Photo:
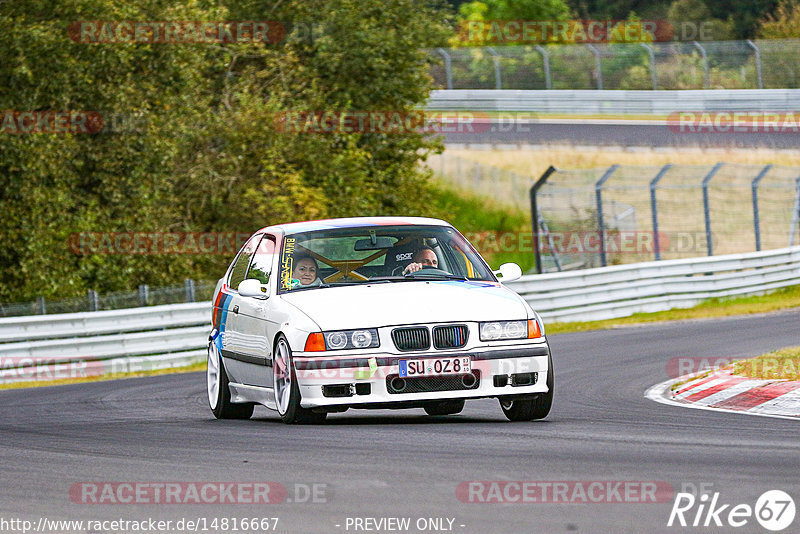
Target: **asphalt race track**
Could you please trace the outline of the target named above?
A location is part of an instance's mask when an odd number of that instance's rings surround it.
[[[455,496],[461,481],[665,481],[679,492],[682,486],[706,484],[724,503],[753,505],[766,490],[781,489],[800,498],[800,422],[665,406],[643,398],[645,389],[667,378],[666,362],[675,356],[744,357],[800,343],[800,310],[753,317],[698,321],[551,336],[556,374],[556,397],[553,411],[544,422],[507,423],[495,399],[469,402],[461,416],[427,417],[421,409],[406,411],[352,411],[332,415],[324,426],[286,426],[272,412],[258,407],[252,421],[216,421],[207,407],[204,373],[182,374],[36,389],[0,391],[1,514],[4,519],[146,519],[279,517],[278,532],[354,532],[346,518],[411,517],[412,533],[418,518],[454,518],[452,531],[465,533],[759,532],[765,532],[752,517],[744,528],[666,528],[673,499],[663,503],[563,504],[521,503],[502,504],[464,503]],[[81,481],[202,481],[279,482],[287,488],[291,502],[264,505],[172,504],[74,504],[69,497],[70,486]],[[317,503],[301,503],[310,484],[322,484]],[[799,519],[786,532],[796,532]]]
[[[647,121],[581,120],[554,120],[548,119],[529,121],[523,120],[513,123],[509,120],[496,119],[493,124],[475,125],[470,132],[465,125],[460,132],[443,133],[445,143],[470,144],[558,144],[604,146],[647,147],[757,148],[796,149],[800,144],[800,131],[777,133],[773,132],[705,133],[682,133],[670,130],[667,126],[656,121]]]

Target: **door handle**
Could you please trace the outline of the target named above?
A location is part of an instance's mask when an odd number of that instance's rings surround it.
[[[234,314],[238,314],[239,310],[239,306],[237,305],[236,304],[233,308],[233,312]]]

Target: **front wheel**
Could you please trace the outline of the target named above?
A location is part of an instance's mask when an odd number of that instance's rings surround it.
[[[548,415],[551,409],[552,405],[554,390],[554,381],[552,361],[552,356],[548,357],[548,367],[546,384],[548,387],[548,392],[538,394],[536,397],[528,399],[517,399],[511,400],[500,398],[500,405],[506,417],[511,421],[528,421],[542,419]]]
[[[250,419],[254,410],[254,404],[250,403],[242,404],[235,404],[231,402],[229,381],[217,347],[214,341],[210,341],[208,348],[207,371],[207,389],[209,405],[216,419]]]
[[[273,361],[274,388],[276,407],[281,418],[286,424],[308,423],[312,424],[321,423],[326,419],[327,413],[317,413],[300,406],[301,397],[294,369],[291,363],[291,350],[284,336],[280,335],[276,344]]]

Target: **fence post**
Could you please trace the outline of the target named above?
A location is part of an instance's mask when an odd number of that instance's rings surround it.
[[[653,90],[657,90],[657,73],[655,59],[654,50],[651,46],[644,43],[640,43],[648,52],[650,60],[650,68],[652,88]]]
[[[597,79],[597,90],[603,90],[603,80],[601,59],[599,50],[591,44],[585,44],[591,50],[595,57],[595,68]]]
[[[551,90],[552,88],[552,84],[550,68],[550,61],[549,52],[545,48],[540,45],[535,45],[535,47],[541,54],[543,59],[543,63],[545,78],[545,85],[546,89]]]
[[[756,44],[752,40],[748,39],[747,42],[749,46],[753,49],[755,53],[756,67],[758,83],[758,88],[763,90],[762,64],[760,50]]]
[[[140,302],[142,306],[147,306],[149,298],[149,288],[147,284],[139,285],[139,294]]]
[[[597,215],[598,228],[600,232],[600,244],[601,266],[607,266],[607,259],[605,249],[605,233],[602,198],[602,188],[605,183],[619,167],[617,163],[608,168],[601,178],[596,182],[595,187]]]
[[[437,48],[437,52],[444,57],[445,62],[446,76],[447,89],[452,90],[453,88],[452,75],[451,62],[451,58],[448,52],[443,48]]]
[[[703,201],[707,247],[708,256],[713,256],[713,251],[711,227],[708,187],[709,182],[724,164],[721,162],[716,164],[708,174],[704,178],[702,182]]]
[[[94,290],[88,290],[89,311],[98,311],[99,307],[98,296],[97,292]]]
[[[672,164],[666,164],[650,182],[650,194],[651,206],[652,224],[654,243],[654,250],[655,260],[657,261],[661,259],[660,248],[660,242],[658,224],[658,214],[656,196],[657,183],[659,182],[672,166]]]
[[[487,45],[486,49],[493,57],[494,64],[495,82],[495,88],[499,90],[502,89],[501,75],[500,56],[493,47]]]
[[[796,230],[800,230],[800,177],[798,177],[795,182],[795,188],[796,192],[795,201],[792,218],[790,238],[789,243],[789,247],[794,246],[794,239]]]
[[[693,44],[700,52],[703,60],[704,76],[704,89],[710,89],[710,76],[708,58],[705,49],[701,46],[699,42],[693,40]]]
[[[195,302],[195,281],[192,279],[185,279],[185,286],[186,302]]]
[[[41,314],[43,315],[47,313],[46,308],[46,304],[45,297],[37,297],[37,303]]]
[[[531,208],[533,239],[533,248],[535,256],[535,263],[536,271],[539,275],[543,272],[540,248],[538,227],[539,213],[538,214],[537,197],[538,191],[545,183],[551,174],[555,172],[556,168],[551,165],[547,168],[539,179],[534,183],[529,192]]]
[[[759,215],[758,196],[758,187],[759,183],[766,175],[772,167],[772,164],[769,164],[764,167],[754,179],[751,184],[752,192],[753,215],[754,227],[755,243],[756,251],[761,251],[760,219]]]

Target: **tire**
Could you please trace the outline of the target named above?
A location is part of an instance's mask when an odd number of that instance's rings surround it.
[[[282,420],[288,424],[318,424],[324,422],[327,416],[326,412],[319,413],[300,407],[301,397],[295,371],[291,361],[291,350],[285,337],[280,333],[275,345],[273,361],[273,373],[276,408]]]
[[[424,406],[425,412],[429,415],[434,416],[451,415],[460,413],[463,409],[465,404],[465,400],[462,399],[458,400],[452,400],[439,402]]]
[[[552,361],[552,355],[548,356],[548,369],[546,383],[548,387],[548,392],[538,394],[536,397],[528,399],[517,399],[511,400],[500,398],[500,405],[506,417],[511,421],[526,421],[537,420],[545,418],[551,410],[554,392],[554,377]]]
[[[251,403],[231,403],[229,380],[215,343],[210,341],[208,347],[207,372],[207,387],[209,406],[216,419],[248,419],[252,416],[255,404]]]

